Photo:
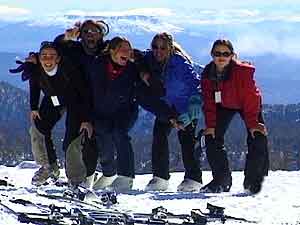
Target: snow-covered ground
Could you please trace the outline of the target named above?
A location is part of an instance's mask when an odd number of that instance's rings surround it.
[[[170,181],[170,189],[166,192],[156,192],[148,193],[142,190],[151,178],[151,175],[137,175],[134,184],[135,191],[125,194],[118,194],[118,203],[117,208],[126,211],[150,213],[152,208],[160,206],[167,208],[169,212],[189,214],[192,209],[199,208],[204,211],[207,203],[225,207],[225,214],[233,216],[246,218],[246,219],[258,221],[258,224],[300,224],[300,171],[289,172],[283,171],[271,171],[265,180],[263,190],[255,196],[245,194],[242,187],[243,177],[243,172],[233,172],[233,185],[230,192],[217,194],[199,193],[180,193],[176,192],[176,188],[183,178],[183,173],[172,173]],[[0,166],[0,180],[7,176],[9,181],[15,184],[15,187],[8,187],[0,186],[0,198],[2,202],[7,202],[7,200],[14,198],[21,198],[29,200],[36,203],[48,204],[47,201],[52,201],[36,195],[36,188],[30,184],[31,177],[35,170],[34,168],[10,167]],[[16,224],[22,224],[14,217],[1,210],[0,213],[0,225]],[[210,181],[211,175],[208,170],[203,173],[203,180],[205,184]],[[241,224],[241,222],[227,220],[225,224]],[[222,224],[220,223],[208,223],[211,224]],[[58,187],[51,187],[58,189]]]

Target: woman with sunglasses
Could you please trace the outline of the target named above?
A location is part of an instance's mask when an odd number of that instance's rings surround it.
[[[82,76],[75,67],[72,66],[61,54],[59,49],[55,43],[51,42],[42,42],[38,56],[39,60],[39,64],[35,65],[31,72],[29,81],[30,87],[30,101],[32,125],[30,131],[33,156],[37,164],[41,166],[34,175],[32,179],[32,184],[37,185],[41,185],[47,182],[48,178],[58,179],[59,173],[59,168],[57,164],[57,159],[51,136],[52,130],[55,125],[61,118],[65,111],[67,112],[65,137],[63,144],[63,148],[65,152],[72,148],[71,143],[74,140],[70,137],[79,136],[80,131],[86,130],[89,137],[92,135],[92,128],[89,122],[89,106],[88,91],[82,80]],[[82,160],[79,159],[83,169],[79,168],[68,170],[72,176],[67,175],[71,184],[78,184],[84,181],[86,177],[85,170]],[[40,95],[41,90],[44,94],[41,104],[39,103]],[[71,168],[67,159],[66,167]],[[76,126],[79,121],[79,127]]]
[[[199,83],[198,75],[195,71],[192,65],[189,57],[177,43],[173,39],[172,35],[164,32],[156,34],[152,40],[151,45],[151,50],[145,52],[144,55],[140,61],[141,67],[145,75],[152,78],[147,81],[150,83],[159,81],[163,87],[164,93],[158,91],[148,98],[158,98],[165,101],[172,108],[183,128],[178,131],[178,136],[181,147],[183,162],[185,170],[185,174],[184,179],[177,188],[178,191],[199,191],[202,183],[202,174],[199,160],[195,158],[194,150],[195,140],[194,140],[197,121],[201,115],[201,103],[200,94],[198,89]],[[153,177],[147,185],[145,189],[149,191],[163,191],[168,189],[170,176],[169,171],[169,152],[168,137],[173,127],[169,121],[156,117],[153,130],[152,153],[152,165]]]
[[[212,172],[213,180],[201,189],[202,191],[213,192],[227,192],[231,189],[232,181],[231,174],[224,145],[224,136],[229,125],[234,115],[238,113],[244,121],[247,128],[248,134],[247,145],[248,143],[248,153],[246,158],[244,188],[255,194],[261,190],[262,183],[265,175],[267,175],[268,167],[267,132],[262,116],[262,103],[261,92],[257,87],[253,78],[255,70],[254,66],[247,63],[243,63],[235,59],[235,55],[232,43],[228,40],[219,39],[214,42],[211,51],[211,55],[213,59],[205,68],[202,74],[201,85],[204,103],[204,111],[206,127],[205,131],[206,153]]]

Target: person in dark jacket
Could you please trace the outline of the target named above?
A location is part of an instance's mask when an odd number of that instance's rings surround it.
[[[39,53],[39,62],[31,72],[29,83],[30,85],[30,101],[32,125],[30,130],[33,156],[37,164],[41,165],[40,169],[35,173],[32,179],[32,184],[36,185],[40,185],[44,183],[51,177],[57,179],[59,175],[59,169],[57,164],[57,160],[51,136],[51,132],[56,123],[59,121],[65,110],[68,115],[66,121],[66,129],[63,147],[66,152],[72,140],[71,137],[75,135],[79,136],[80,130],[87,130],[89,138],[92,134],[92,128],[90,124],[89,113],[89,106],[88,91],[82,80],[82,76],[66,59],[62,57],[58,48],[53,42],[42,42]],[[39,105],[40,94],[43,90],[44,97]],[[73,119],[75,118],[80,120],[80,127],[73,126],[78,122]]]
[[[104,38],[109,32],[109,28],[108,24],[101,20],[93,20],[89,19],[82,22],[77,22],[73,28],[65,30],[65,33],[57,36],[54,41],[60,48],[63,56],[67,56],[83,75],[83,79],[86,81],[87,79],[86,74],[87,68],[90,64],[95,58],[95,57],[103,54],[104,49],[108,46],[109,40],[104,40]],[[96,146],[96,141],[94,136],[90,139],[88,139],[87,143],[84,148],[86,166],[87,170],[87,178],[85,186],[92,187],[94,182],[94,177],[97,166],[98,159],[99,153]],[[80,127],[80,123],[77,123],[77,127]],[[71,137],[74,139],[77,137]]]
[[[248,147],[248,153],[246,159],[244,188],[253,193],[258,193],[261,189],[262,183],[265,175],[267,175],[268,165],[267,131],[262,116],[262,100],[261,93],[256,84],[254,78],[255,67],[247,63],[242,63],[234,58],[235,55],[232,43],[228,40],[220,40],[214,42],[211,51],[211,55],[213,59],[205,68],[202,74],[201,85],[204,102],[204,111],[206,127],[205,133],[206,150],[208,161],[211,167],[213,179],[210,183],[203,187],[202,191],[216,192],[229,191],[232,184],[232,180],[224,144],[224,135],[234,115],[238,112],[244,121],[248,132],[248,137],[247,141]]]
[[[139,72],[135,64],[131,62],[132,54],[132,48],[130,43],[127,39],[120,37],[115,37],[110,41],[109,46],[105,55],[97,58],[88,68],[88,78],[92,94],[93,103],[92,108],[96,139],[96,142],[99,147],[100,155],[100,163],[102,168],[103,176],[94,184],[94,189],[102,189],[109,186],[114,189],[120,191],[126,191],[131,189],[133,184],[133,179],[135,175],[134,162],[134,154],[131,143],[131,139],[128,133],[136,121],[138,106],[144,99],[139,97],[137,92],[142,81],[139,76]],[[165,104],[166,110],[160,105],[152,107],[157,102],[142,104],[146,109],[156,111],[162,115],[170,108]],[[171,114],[171,109],[169,114],[166,117]]]
[[[62,52],[62,54],[66,56],[83,72],[85,71],[85,68],[94,57],[103,54],[103,50],[108,46],[109,40],[104,40],[104,38],[109,32],[109,27],[104,21],[100,20],[89,20],[91,19],[76,23],[74,27],[66,30],[64,34],[59,35],[55,38],[54,42],[58,45]]]
[[[146,75],[152,74],[152,79],[149,79],[150,84],[154,77],[160,81],[164,89],[164,93],[158,96],[153,95],[153,98],[158,98],[166,102],[176,113],[178,122],[180,122],[185,129],[178,131],[178,136],[181,147],[185,172],[185,178],[177,188],[178,191],[199,191],[202,184],[202,174],[199,161],[195,156],[194,152],[195,138],[195,130],[197,121],[201,116],[201,100],[198,88],[200,82],[197,74],[192,66],[192,62],[189,57],[178,44],[174,41],[172,36],[167,33],[160,33],[155,35],[151,43],[151,50],[145,52],[141,62],[144,67]],[[168,181],[170,177],[169,172],[169,156],[168,137],[173,127],[170,122],[157,117],[155,120],[153,131],[152,154],[152,165],[153,177],[147,185],[145,190],[157,191],[166,190],[168,187]]]

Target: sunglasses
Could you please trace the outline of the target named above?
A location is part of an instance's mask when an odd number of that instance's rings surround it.
[[[162,46],[152,45],[152,49],[155,50],[159,50],[157,49],[163,50],[163,51],[167,49],[167,47]]]
[[[85,29],[81,31],[82,33],[87,34],[89,33],[94,34],[101,33],[103,32],[99,29]]]
[[[232,53],[230,52],[224,52],[217,51],[213,52],[213,54],[214,57],[219,57],[223,56],[224,57],[228,57],[232,55]]]

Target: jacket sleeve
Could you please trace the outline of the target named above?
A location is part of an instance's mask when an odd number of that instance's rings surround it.
[[[75,89],[79,96],[79,99],[75,99],[76,103],[75,103],[81,122],[90,122],[91,120],[91,104],[92,106],[91,99],[91,94],[88,87],[88,83],[86,79],[84,79],[84,75],[77,70],[73,70],[72,75],[72,82],[75,88]]]
[[[182,65],[181,75],[182,81],[185,85],[185,93],[187,98],[187,102],[189,100],[191,96],[200,94],[199,93],[200,77],[196,72],[194,69],[193,65],[185,61]]]
[[[171,107],[163,100],[159,98],[142,96],[137,96],[137,100],[140,106],[147,111],[148,111],[153,114],[158,118],[163,121],[167,122],[171,119],[173,119],[177,118],[177,114],[175,110]]]
[[[29,80],[30,98],[30,107],[32,111],[34,110],[38,110],[39,108],[39,102],[41,89],[38,77],[39,77],[38,71],[39,70],[35,69],[32,71],[32,75],[31,75]]]
[[[152,72],[149,63],[147,59],[148,55],[145,54],[147,53],[136,49],[134,49],[134,58],[135,64],[139,74],[146,73],[150,74],[150,76],[148,80],[149,86],[147,86],[143,81],[140,86],[141,90],[142,88],[144,93],[145,91],[145,94],[153,96],[160,97],[164,96],[166,93],[163,83],[160,79],[159,77],[155,77],[155,76]]]
[[[255,68],[250,68],[246,67],[248,68],[239,68],[244,70],[242,72],[241,70],[242,80],[243,84],[242,82],[240,93],[242,93],[242,101],[243,107],[242,109],[246,125],[248,129],[256,127],[258,124],[258,116],[261,110],[261,94],[253,78],[255,70]]]
[[[203,101],[203,108],[205,119],[205,123],[207,128],[215,128],[216,126],[216,104],[214,98],[214,92],[213,85],[212,81],[211,81],[206,78],[202,78],[201,81],[201,86]]]

